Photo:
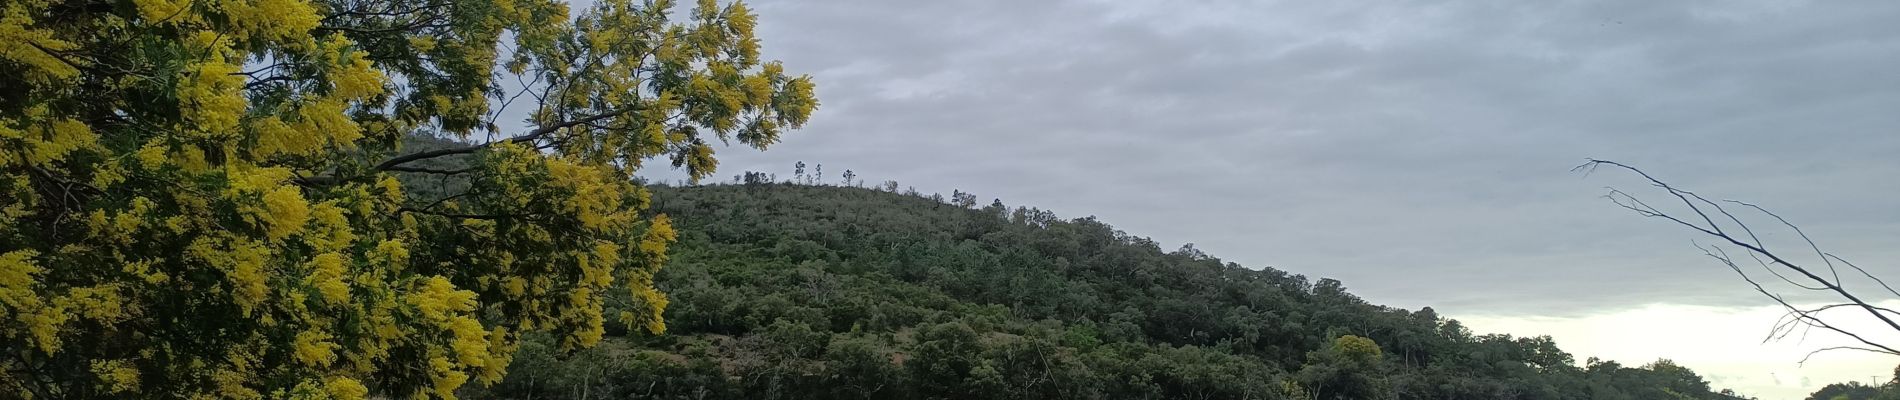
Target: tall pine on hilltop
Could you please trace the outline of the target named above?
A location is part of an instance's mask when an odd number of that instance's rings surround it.
[[[673,1],[604,0],[576,13],[559,0],[392,1],[388,0],[7,0],[0,3],[0,398],[362,398],[369,396],[449,398],[468,381],[497,382],[524,334],[545,332],[561,349],[594,346],[613,316],[642,331],[661,332],[667,299],[652,287],[674,233],[665,217],[648,215],[649,193],[631,179],[648,158],[665,157],[697,179],[717,166],[709,141],[730,139],[762,149],[804,122],[816,106],[811,82],[760,58],[754,16],[743,4],[702,1],[678,22],[669,14]],[[404,138],[416,135],[457,139],[432,149],[404,149]],[[526,121],[495,121],[504,106],[531,111]],[[632,304],[604,316],[604,296],[611,291]]]
[[[679,239],[657,283],[670,297],[666,335],[614,330],[598,348],[569,353],[547,336],[528,341],[504,383],[468,394],[491,398],[832,399],[1651,399],[1729,399],[1693,372],[1665,360],[1634,367],[1589,358],[1580,363],[1549,338],[1475,333],[1430,309],[1406,310],[1374,305],[1348,292],[1342,282],[1223,262],[1189,246],[1165,252],[1154,241],[1122,232],[1094,218],[1060,219],[1047,210],[1007,207],[999,200],[978,208],[963,191],[957,204],[880,189],[756,182],[749,184],[656,188],[653,208],[674,218]]]

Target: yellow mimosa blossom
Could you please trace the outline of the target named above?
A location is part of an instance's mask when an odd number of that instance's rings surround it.
[[[3,371],[27,371],[58,364],[65,373],[23,380],[0,372],[0,398],[102,396],[207,399],[317,398],[362,399],[376,394],[450,399],[470,380],[499,382],[524,334],[552,334],[570,348],[600,342],[606,312],[652,332],[663,332],[666,300],[653,281],[675,236],[636,179],[645,160],[671,157],[696,181],[718,167],[710,142],[729,139],[761,149],[802,124],[814,106],[809,79],[757,58],[756,20],[739,4],[673,21],[667,2],[602,1],[572,11],[562,0],[468,0],[406,3],[293,0],[140,0],[99,3],[17,0],[0,4],[0,79],[8,90],[0,104],[0,238],[13,247],[0,250],[0,346]],[[520,81],[541,86],[525,121],[498,120],[493,111],[518,94]],[[630,305],[608,302],[608,294],[633,293]]]

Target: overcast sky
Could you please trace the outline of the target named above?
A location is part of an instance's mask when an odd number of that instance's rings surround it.
[[[720,177],[751,169],[789,175],[793,162],[822,163],[833,181],[847,168],[873,183],[888,179],[932,193],[959,189],[1072,217],[1095,215],[1125,231],[1174,247],[1187,242],[1228,261],[1338,279],[1371,302],[1411,308],[1430,305],[1447,315],[1584,319],[1664,307],[1740,309],[1767,304],[1725,269],[1700,255],[1687,231],[1633,215],[1600,198],[1604,186],[1641,187],[1630,175],[1603,171],[1587,176],[1569,170],[1591,157],[1622,161],[1713,197],[1752,200],[1790,217],[1830,249],[1879,271],[1900,273],[1900,206],[1900,24],[1900,2],[1712,1],[1029,1],[753,0],[767,56],[815,77],[823,104],[809,125],[766,152],[723,150]],[[1772,321],[1759,321],[1759,328],[1733,334],[1755,339]],[[1890,366],[1864,375],[1889,375]]]

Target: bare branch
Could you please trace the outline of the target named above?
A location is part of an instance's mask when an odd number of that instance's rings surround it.
[[[1826,263],[1835,279],[1835,285],[1840,284],[1839,274],[1835,269],[1833,262],[1826,257],[1826,253],[1820,249],[1816,243],[1801,229],[1778,214],[1769,211],[1757,205],[1740,201],[1728,200],[1730,202],[1752,208],[1761,213],[1771,216],[1784,225],[1793,230],[1809,245],[1810,249]]]
[[[1769,263],[1761,259],[1759,254],[1751,252],[1747,254],[1759,265],[1764,269],[1790,285],[1798,287],[1807,290],[1824,291],[1829,289],[1822,287],[1805,285],[1794,281],[1773,268]]]
[[[1804,364],[1816,354],[1829,351],[1840,350],[1854,350],[1878,353],[1892,355],[1900,355],[1900,353],[1889,351],[1850,346],[1834,346],[1810,351],[1799,363]]]
[[[1839,262],[1847,265],[1859,272],[1863,275],[1879,284],[1891,294],[1900,298],[1900,291],[1897,291],[1883,280],[1873,275],[1857,265],[1828,252],[1825,256]]]
[[[1878,283],[1890,294],[1900,297],[1900,292],[1862,268],[1824,251],[1800,228],[1781,216],[1754,204],[1733,200],[1713,201],[1695,193],[1672,186],[1634,167],[1612,161],[1591,159],[1572,170],[1589,174],[1604,165],[1620,168],[1642,176],[1651,185],[1666,191],[1699,217],[1706,226],[1681,219],[1648,204],[1628,193],[1612,188],[1605,196],[1615,204],[1645,217],[1665,219],[1748,251],[1749,256],[1764,269],[1790,285],[1809,290],[1831,292],[1847,302],[1806,309],[1796,307],[1784,297],[1769,290],[1751,277],[1719,246],[1694,245],[1706,255],[1719,261],[1736,273],[1759,293],[1775,301],[1787,311],[1776,323],[1765,340],[1780,340],[1800,327],[1805,334],[1809,329],[1817,328],[1842,334],[1854,339],[1868,347],[1837,347],[1822,350],[1850,348],[1900,355],[1900,351],[1874,342],[1860,335],[1835,326],[1818,317],[1818,313],[1836,308],[1847,307],[1860,309],[1899,332],[1900,326],[1893,317],[1900,316],[1900,312],[1874,305],[1845,288],[1836,263],[1847,265]],[[1771,217],[1786,227],[1796,232],[1828,269],[1824,273],[1790,261],[1771,251],[1751,227],[1738,216],[1726,209],[1724,203],[1744,206]],[[1712,219],[1710,213],[1719,213],[1746,235],[1746,240],[1731,234]],[[1805,284],[1783,274],[1780,268],[1796,273],[1810,283]]]

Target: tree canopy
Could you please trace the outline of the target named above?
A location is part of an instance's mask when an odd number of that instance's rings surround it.
[[[602,347],[563,353],[553,337],[533,336],[502,384],[470,394],[496,398],[811,399],[935,399],[1738,399],[1712,390],[1703,377],[1668,361],[1631,366],[1591,359],[1581,364],[1549,338],[1478,334],[1430,309],[1406,310],[1372,304],[1348,291],[1344,282],[1225,262],[1188,246],[1170,251],[1093,218],[1062,219],[1043,209],[1005,207],[1000,200],[979,208],[879,189],[759,182],[747,184],[655,188],[654,208],[675,218],[679,240],[657,284],[671,296],[665,336],[610,329]]]
[[[676,22],[673,1],[601,0],[576,13],[557,0],[392,1],[388,0],[7,0],[0,5],[0,301],[0,397],[361,398],[371,394],[451,398],[468,381],[500,381],[523,335],[543,331],[561,348],[589,347],[602,339],[611,289],[618,321],[648,332],[664,331],[667,298],[652,286],[675,235],[667,217],[646,212],[650,195],[632,177],[649,159],[664,158],[696,179],[715,171],[714,141],[733,141],[762,149],[804,123],[817,105],[811,81],[761,58],[754,14],[741,3],[701,1]],[[526,110],[526,121],[498,121],[507,109]],[[416,149],[414,137],[444,138]]]

